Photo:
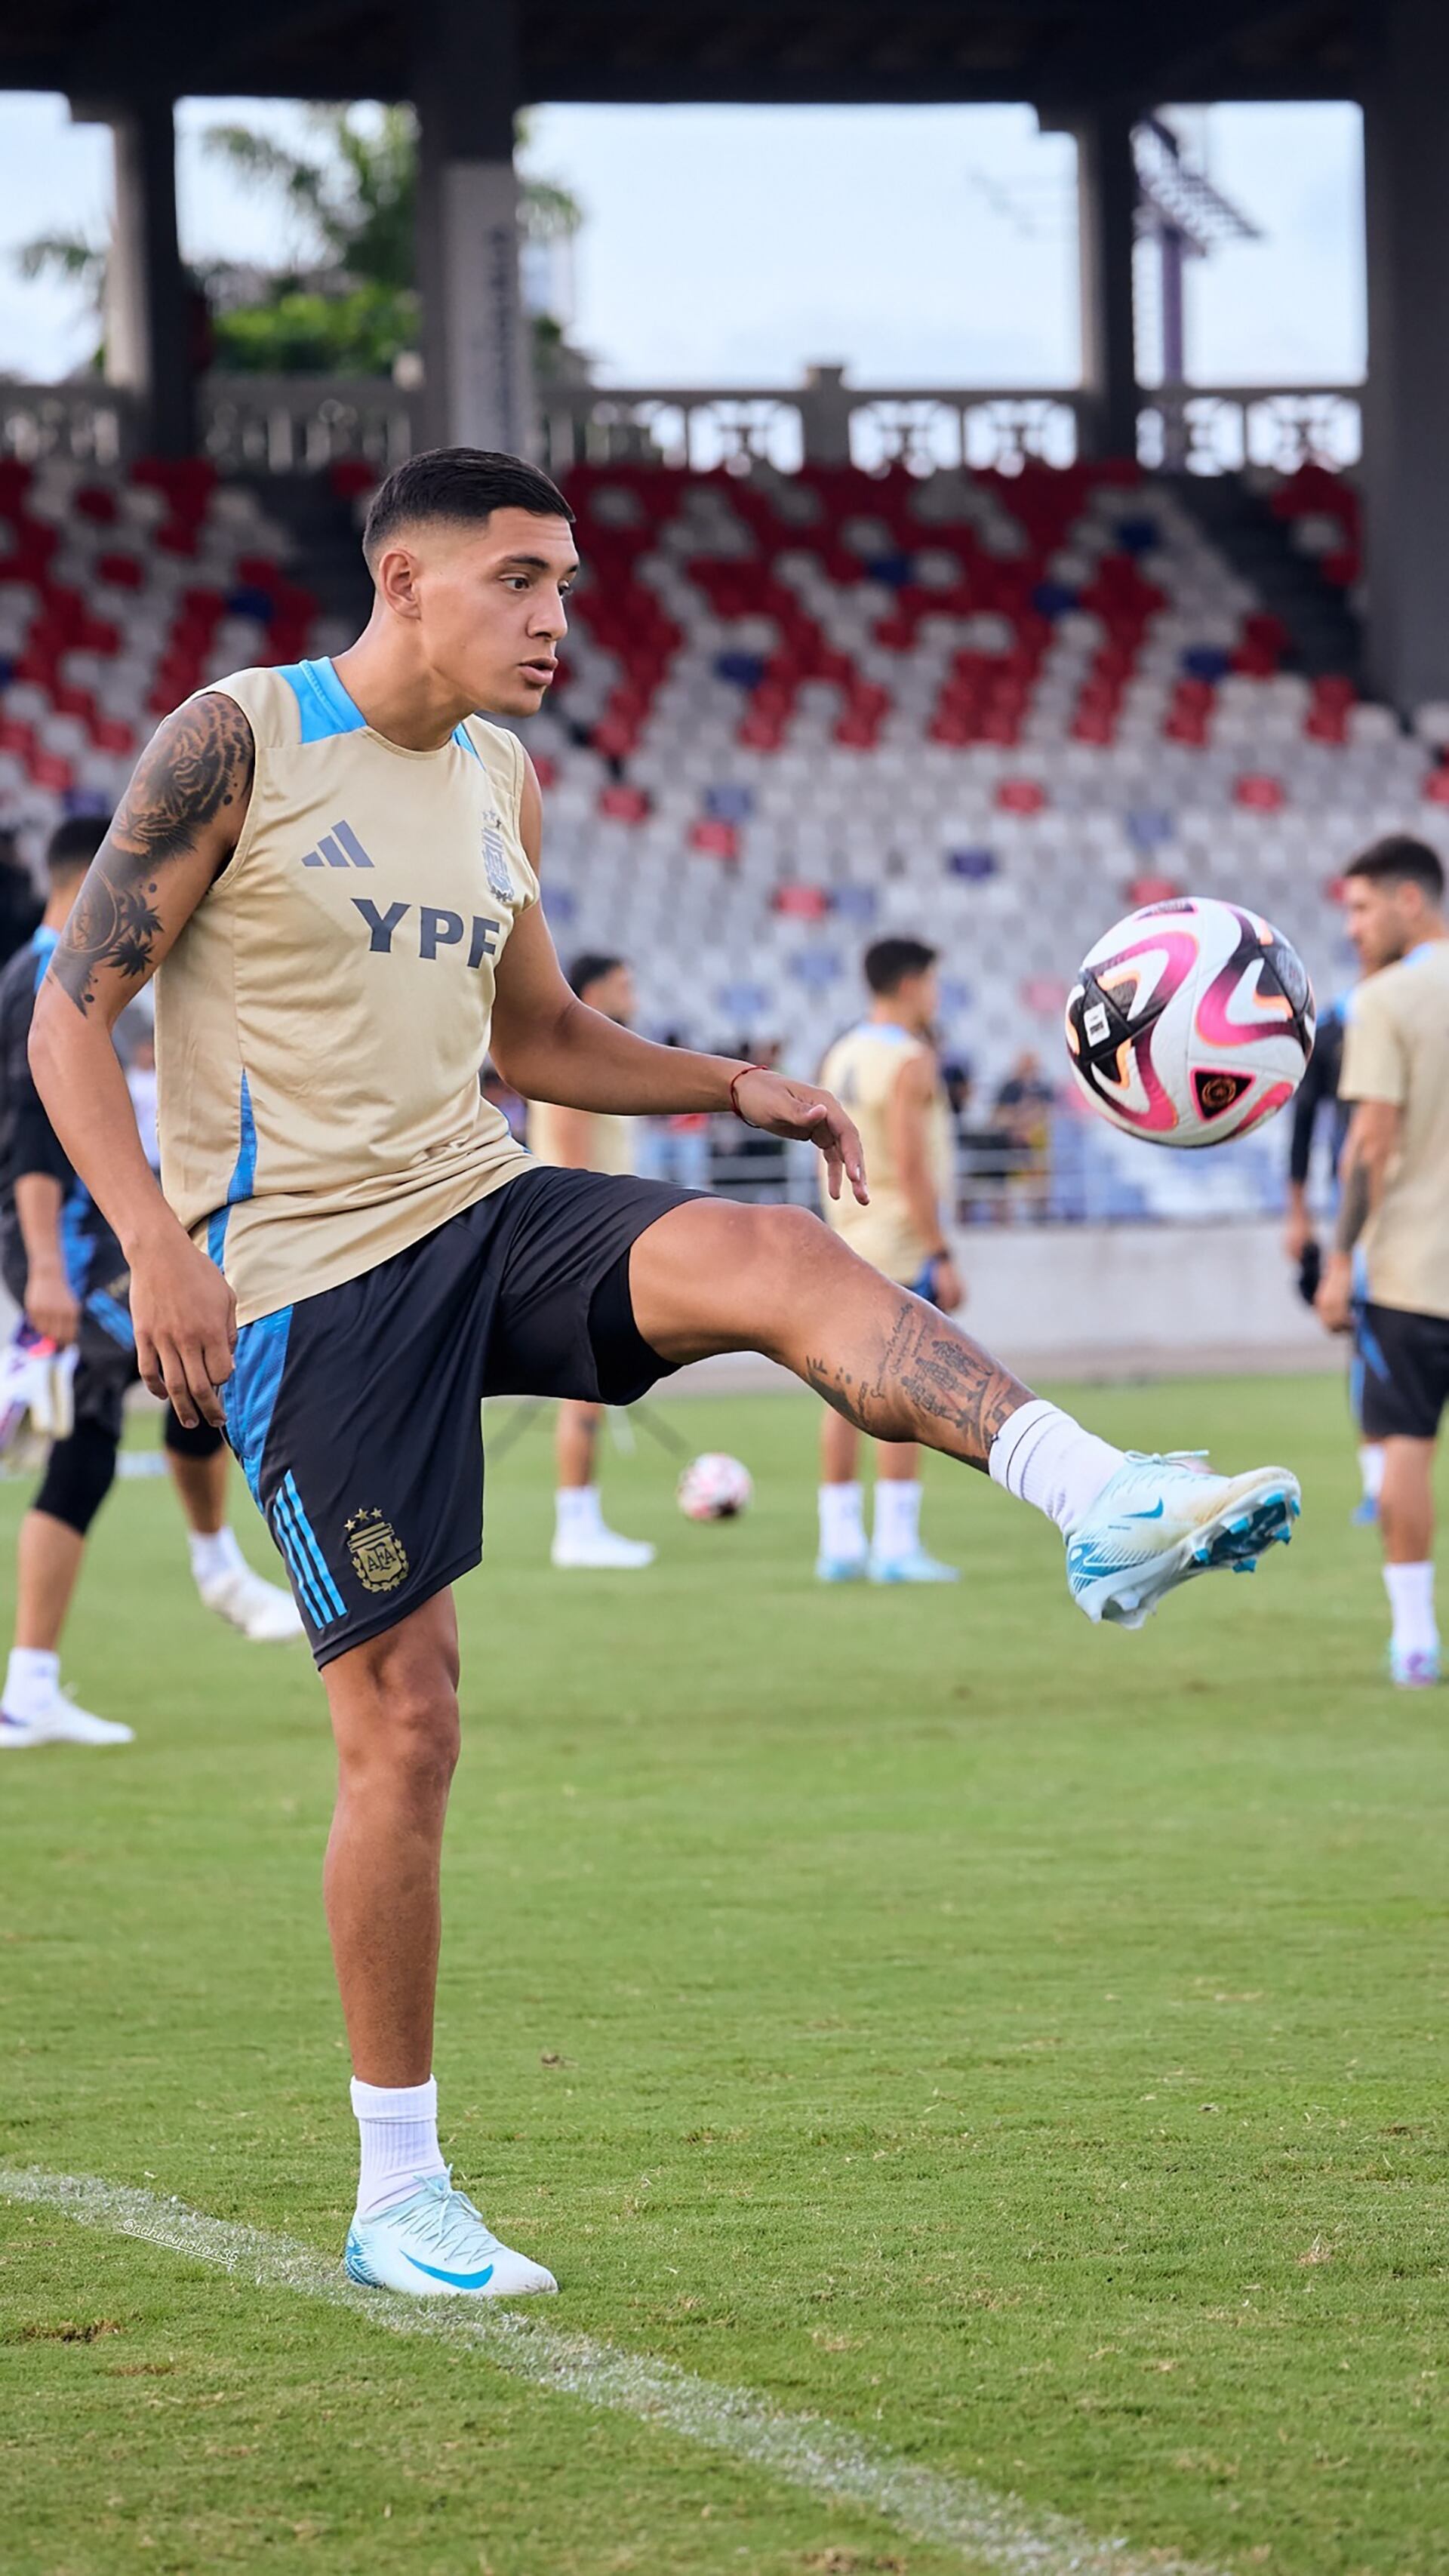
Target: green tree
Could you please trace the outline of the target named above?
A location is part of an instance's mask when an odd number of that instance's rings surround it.
[[[384,374],[419,345],[419,303],[416,284],[417,128],[412,109],[395,105],[376,112],[328,106],[311,112],[312,149],[295,149],[243,123],[217,124],[206,131],[205,148],[249,184],[278,200],[295,221],[294,264],[269,275],[262,294],[233,302],[227,290],[236,273],[219,264],[198,277],[211,294],[216,365],[237,372]],[[53,276],[83,292],[99,318],[104,298],[106,248],[79,234],[50,234],[31,240],[17,255],[21,275]],[[520,191],[521,224],[535,242],[553,243],[573,237],[583,220],[578,200],[557,181],[525,176]],[[547,372],[564,340],[558,319],[541,314],[534,323],[539,364]],[[519,118],[517,139],[526,147],[527,121]]]

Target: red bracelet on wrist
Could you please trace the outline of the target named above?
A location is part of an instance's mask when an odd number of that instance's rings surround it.
[[[765,1072],[769,1069],[757,1064],[749,1064],[741,1067],[731,1079],[729,1086],[729,1096],[733,1113],[740,1122],[748,1125],[752,1123],[747,1120],[740,1109],[737,1096],[737,1085],[747,1074],[757,1071]]]

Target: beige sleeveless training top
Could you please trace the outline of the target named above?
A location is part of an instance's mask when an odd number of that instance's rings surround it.
[[[827,1219],[860,1255],[890,1279],[909,1286],[921,1275],[929,1248],[913,1222],[895,1172],[891,1147],[889,1107],[902,1068],[912,1057],[925,1057],[935,1070],[935,1054],[926,1041],[895,1025],[866,1020],[834,1043],[821,1068],[820,1082],[840,1099],[860,1129],[871,1196],[868,1207],[859,1207],[846,1187],[838,1201],[822,1198]],[[953,1212],[954,1160],[949,1106],[938,1073],[927,1113],[927,1158],[943,1227],[949,1231]]]
[[[238,701],[252,726],[257,760],[249,810],[234,858],[187,925],[156,977],[156,1046],[163,1191],[181,1221],[226,1272],[243,1324],[370,1270],[531,1166],[478,1086],[490,1033],[496,963],[514,921],[539,895],[518,829],[524,753],[511,734],[470,716],[439,751],[409,752],[370,729],[327,660],[246,671],[212,684]]]

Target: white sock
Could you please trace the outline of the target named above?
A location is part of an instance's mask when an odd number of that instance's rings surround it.
[[[896,1562],[914,1553],[919,1545],[919,1527],[922,1487],[917,1480],[890,1480],[878,1478],[875,1486],[873,1540],[873,1553],[882,1562]]]
[[[248,1569],[232,1528],[225,1526],[213,1533],[188,1532],[188,1540],[191,1568],[195,1581],[200,1585],[211,1583],[229,1574]]]
[[[354,2077],[351,2083],[351,2101],[360,2131],[361,2161],[356,2214],[365,2220],[410,2195],[419,2183],[446,2170],[437,2138],[437,2080],[410,2087],[388,2088],[374,2086]]]
[[[1432,1654],[1438,1651],[1439,1641],[1434,1608],[1434,1568],[1432,1562],[1384,1565],[1384,1582],[1393,1615],[1393,1645],[1403,1655]]]
[[[1384,1451],[1381,1443],[1364,1443],[1359,1446],[1358,1452],[1363,1494],[1366,1499],[1376,1502],[1380,1499],[1384,1474]]]
[[[819,1548],[822,1556],[849,1562],[864,1557],[868,1551],[863,1516],[862,1488],[857,1481],[822,1485],[818,1488],[819,1529]]]
[[[1048,1515],[1065,1534],[1074,1531],[1084,1520],[1107,1482],[1123,1462],[1123,1453],[1082,1428],[1072,1417],[1043,1399],[1033,1399],[1012,1414],[994,1439],[987,1464],[991,1479]]]
[[[59,1654],[45,1650],[12,1648],[9,1655],[2,1705],[6,1714],[14,1719],[28,1723],[45,1714],[54,1703],[59,1687]]]
[[[557,1488],[556,1493],[556,1534],[561,1537],[580,1537],[593,1535],[603,1529],[603,1523],[598,1486],[590,1485],[582,1488]]]

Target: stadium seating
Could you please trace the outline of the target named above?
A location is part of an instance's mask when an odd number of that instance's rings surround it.
[[[1345,980],[1334,881],[1350,851],[1389,827],[1435,832],[1449,803],[1449,708],[1429,708],[1412,731],[1343,677],[1295,670],[1292,637],[1211,541],[1182,484],[1119,466],[869,477],[847,468],[686,474],[633,463],[580,468],[570,479],[584,560],[561,685],[526,736],[548,790],[548,896],[562,945],[619,948],[636,960],[645,1022],[703,1042],[783,1041],[788,1063],[806,1070],[857,1003],[859,950],[886,929],[921,929],[944,948],[945,1038],[988,1085],[1025,1043],[1058,1063],[1060,1006],[1075,960],[1118,913],[1180,887],[1236,898],[1270,913],[1302,949],[1322,993]],[[257,487],[221,481],[207,463],[139,465],[125,478],[63,463],[0,465],[0,822],[32,843],[64,808],[113,800],[152,719],[204,679],[234,666],[338,649],[348,632],[322,615]],[[1357,498],[1345,483],[1312,467],[1271,487],[1267,505],[1326,580],[1345,590],[1358,576]],[[364,474],[339,472],[335,507],[361,513]]]

